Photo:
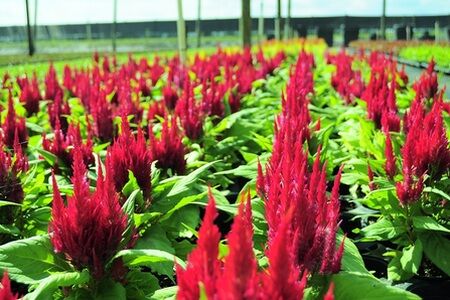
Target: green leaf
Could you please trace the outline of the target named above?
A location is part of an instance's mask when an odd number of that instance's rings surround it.
[[[434,218],[427,216],[416,216],[412,218],[413,220],[413,227],[418,230],[423,230],[440,231],[450,233],[450,229],[448,229],[445,227],[439,224]]]
[[[450,276],[450,261],[449,257],[450,249],[450,240],[444,237],[436,232],[428,232],[419,234],[419,238],[422,243],[425,254],[435,265],[449,276]]]
[[[31,300],[38,299],[54,299],[53,295],[56,290],[60,287],[65,287],[70,286],[87,283],[90,279],[89,272],[85,270],[81,272],[76,272],[54,273],[40,281],[36,289],[31,293],[26,296],[26,298]]]
[[[48,235],[43,235],[15,241],[0,246],[0,270],[7,269],[11,278],[19,282],[27,284],[33,284],[46,278],[52,273],[63,272],[67,270],[71,270],[71,268],[64,259],[54,254],[54,251],[49,239]]]
[[[184,207],[185,206],[190,204],[196,201],[203,199],[207,194],[207,192],[205,192],[198,194],[185,197],[184,197],[171,209],[161,218],[161,221],[163,221],[171,217],[174,212]]]
[[[19,203],[12,202],[10,201],[0,200],[0,207],[7,206],[21,206],[21,204]]]
[[[405,225],[401,223],[395,224],[391,221],[387,219],[382,217],[377,222],[365,227],[360,230],[364,235],[366,237],[370,240],[390,240],[405,233],[406,233],[406,229]]]
[[[206,164],[197,169],[185,176],[181,177],[180,178],[174,185],[168,194],[167,197],[172,197],[182,193],[188,190],[189,190],[189,186],[197,181],[200,175],[207,170],[214,164],[218,162],[219,161],[214,161]]]
[[[170,262],[174,263],[175,262],[184,268],[186,263],[174,255],[164,251],[158,250],[154,250],[148,249],[144,250],[130,249],[126,249],[128,250],[123,250],[119,252],[115,255],[113,259],[121,257],[126,265],[131,266],[148,266],[152,263],[159,262]]]
[[[366,268],[363,260],[355,244],[347,237],[344,242],[344,251],[341,263],[342,267],[341,268],[345,271],[354,272],[358,272],[364,274],[370,274]],[[336,237],[338,246],[342,242],[343,235],[340,231]]]
[[[420,266],[422,259],[423,248],[420,240],[417,240],[415,244],[410,246],[403,249],[403,253],[400,259],[400,262],[403,269],[408,272],[411,273],[417,274],[417,272]]]
[[[175,299],[177,294],[178,288],[177,286],[171,286],[173,287],[169,287],[158,290],[150,297],[150,300],[162,300]]]
[[[398,251],[393,251],[389,253],[392,257],[393,256],[391,260],[388,265],[387,272],[388,270],[388,280],[395,281],[404,281],[409,279],[414,276],[414,274],[409,272],[405,271],[401,264],[400,260],[401,258],[402,252]]]
[[[335,284],[334,295],[336,300],[358,300],[362,299],[367,300],[377,300],[381,299],[388,300],[412,300],[421,299],[418,296],[404,290],[391,286],[379,280],[371,275],[365,275],[360,273],[348,272],[341,272],[332,276],[332,280]]]
[[[99,285],[97,292],[95,296],[95,300],[113,300],[111,299],[118,300],[125,300],[127,299],[126,294],[126,289],[120,283],[116,282],[111,279],[107,279],[109,280],[103,280]]]
[[[439,189],[430,187],[425,187],[423,190],[424,192],[433,193],[438,195],[444,198],[445,199],[450,201],[450,195],[449,195],[443,191]]]

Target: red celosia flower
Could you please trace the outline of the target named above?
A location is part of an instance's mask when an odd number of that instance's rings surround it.
[[[149,124],[156,120],[156,116],[160,117],[161,118],[165,118],[167,113],[168,113],[166,105],[164,101],[155,101],[151,103],[149,107],[147,118]]]
[[[57,185],[55,177],[53,175],[53,198],[52,219],[49,225],[49,231],[54,249],[56,253],[63,253],[75,268],[79,269],[88,268],[95,279],[104,277],[106,264],[119,249],[120,242],[127,225],[127,219],[118,201],[118,196],[114,190],[110,174],[104,177],[99,167],[96,191],[91,194],[89,190],[89,184],[86,178],[86,170],[80,149],[74,148],[73,175],[72,179],[74,194],[68,197],[66,207],[64,204]]]
[[[112,146],[111,145],[108,149],[106,161],[107,167],[114,181],[115,188],[117,192],[121,192],[128,179],[128,171],[131,171],[135,177],[139,186],[143,192],[145,198],[149,199],[151,195],[151,163],[152,161],[150,149],[147,147],[144,135],[140,128],[136,137],[132,134],[126,117],[122,117],[121,133]]]
[[[40,92],[37,80],[36,74],[34,74],[33,78],[30,82],[26,76],[22,83],[21,91],[19,99],[23,103],[25,108],[27,111],[28,115],[36,114],[39,110],[39,102],[42,98]]]
[[[217,292],[216,287],[217,278],[218,278],[221,266],[218,256],[219,252],[220,233],[218,227],[213,224],[218,215],[215,205],[215,200],[210,192],[208,203],[203,221],[198,233],[197,247],[189,254],[187,261],[186,270],[178,265],[176,270],[178,286],[177,300],[196,300],[200,299],[200,284],[203,286],[205,295],[209,299],[213,299]]]
[[[62,92],[58,92],[55,96],[54,101],[48,104],[48,113],[51,125],[54,129],[56,125],[56,120],[58,120],[60,124],[60,126],[64,133],[66,133],[68,128],[68,124],[67,117],[71,114],[71,110],[68,102],[63,100],[63,97]]]
[[[386,137],[385,150],[385,154],[386,160],[384,168],[385,168],[386,173],[390,179],[393,179],[397,172],[395,155],[394,155],[392,143],[390,134],[389,132],[385,132]]]
[[[435,62],[432,58],[428,66],[426,71],[422,73],[420,78],[413,84],[413,88],[416,92],[416,99],[421,100],[425,100],[433,98],[437,94],[438,90],[438,84],[437,75],[434,71]]]
[[[178,95],[176,90],[171,86],[170,82],[168,82],[166,86],[162,89],[164,104],[165,102],[166,107],[172,110],[174,109],[178,100]]]
[[[176,116],[170,119],[167,119],[163,122],[161,134],[159,139],[156,139],[150,125],[149,130],[149,136],[151,153],[152,159],[157,161],[156,166],[163,169],[171,169],[178,174],[184,174],[186,166],[186,161],[184,157],[186,151],[182,141],[182,135],[178,127]]]
[[[8,106],[8,112],[5,120],[2,126],[3,132],[3,140],[5,145],[10,148],[14,148],[14,137],[17,129],[18,138],[22,148],[26,148],[27,144],[28,137],[28,133],[25,124],[25,118],[16,117],[16,113],[14,107],[11,91],[9,91]]]
[[[21,148],[15,150],[15,157],[11,157],[8,151],[4,149],[4,145],[0,140],[0,198],[9,201],[17,203],[21,203],[24,197],[22,186],[18,176],[19,172],[25,172],[28,168],[28,164],[25,157],[21,154]],[[1,224],[8,224],[14,221],[11,207],[4,207],[3,210],[9,210],[3,212],[1,222]]]
[[[224,107],[223,100],[226,90],[226,86],[223,84],[216,84],[215,79],[212,75],[211,78],[208,80],[205,79],[202,84],[202,109],[205,114],[210,116],[214,116],[223,117],[224,113]]]
[[[107,142],[112,141],[114,134],[114,129],[112,108],[106,97],[106,92],[103,90],[93,89],[92,97],[90,102],[91,106],[90,110],[94,121],[93,126],[93,131],[95,135],[102,141]]]
[[[186,136],[192,140],[196,140],[202,136],[203,132],[203,122],[204,116],[200,105],[196,101],[193,93],[193,89],[189,80],[186,80],[185,87],[183,93],[181,97],[178,101],[175,110],[176,114],[180,120]]]
[[[251,217],[251,210],[249,193],[246,200],[240,205],[238,214],[235,218],[230,232],[227,238],[229,253],[222,262],[218,259],[219,250],[220,232],[214,221],[217,216],[214,199],[210,193],[204,219],[199,231],[197,246],[188,257],[186,270],[177,265],[177,272],[178,290],[177,299],[200,299],[202,295],[209,299],[274,299],[278,300],[287,299],[302,299],[304,288],[306,284],[306,272],[300,277],[296,259],[295,248],[291,242],[290,225],[290,218],[285,218],[280,226],[277,236],[266,252],[269,259],[269,269],[258,272],[257,262],[253,250],[253,231]]]
[[[50,100],[54,100],[57,93],[62,93],[62,90],[58,82],[56,74],[56,71],[52,63],[51,63],[45,78],[45,99]]]
[[[347,103],[351,103],[355,97],[360,97],[364,89],[364,84],[362,80],[360,71],[356,71],[352,70],[352,65],[354,57],[346,54],[344,49],[340,53],[334,56],[330,55],[327,56],[327,60],[331,62],[336,65],[336,71],[331,78],[331,82],[333,86],[336,90],[344,99]]]
[[[324,297],[324,300],[332,300],[336,299],[334,297],[334,282],[331,282],[328,290]]]
[[[257,270],[257,264],[255,256],[253,252],[253,232],[250,199],[249,193],[245,202],[245,195],[243,198],[244,202],[240,204],[238,214],[234,219],[231,230],[227,238],[229,248],[229,252],[224,262],[222,271],[217,280],[216,291],[217,289],[219,299],[256,299],[259,292],[259,278]]]
[[[18,299],[18,295],[13,294],[11,287],[10,278],[9,280],[8,272],[5,270],[3,274],[3,277],[1,281],[0,294],[0,299],[5,300],[14,300]]]
[[[320,149],[317,155],[312,172],[308,173],[308,165],[307,154],[303,148],[303,144],[309,132],[308,127],[310,119],[307,108],[308,101],[307,94],[313,91],[309,80],[300,80],[304,78],[310,78],[311,63],[306,59],[302,60],[299,59],[287,88],[287,95],[282,102],[283,108],[275,126],[275,138],[272,156],[267,166],[265,176],[259,166],[257,183],[260,196],[264,199],[266,218],[269,227],[268,238],[270,248],[283,220],[290,210],[293,214],[290,231],[292,235],[289,239],[296,248],[295,252],[298,267],[313,272],[327,274],[339,272],[343,249],[343,244],[336,250],[336,234],[339,222],[339,186],[342,167],[336,177],[330,198],[326,193],[326,176],[325,167],[320,168]]]
[[[296,258],[297,254],[295,252],[296,248],[291,242],[292,232],[291,232],[292,210],[284,216],[270,246],[265,252],[269,262],[267,273],[263,274],[264,293],[267,295],[267,299],[276,299],[280,300],[284,299],[291,300],[302,299],[304,289],[306,285],[306,278],[307,272],[304,272],[303,276],[300,276],[300,270],[296,262]]]

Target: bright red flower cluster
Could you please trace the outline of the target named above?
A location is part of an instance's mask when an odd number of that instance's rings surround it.
[[[5,270],[1,281],[0,294],[0,299],[5,300],[15,300],[19,299],[17,294],[13,294],[12,290],[11,289],[11,285],[9,277],[7,271]]]
[[[147,146],[143,132],[139,127],[137,136],[133,135],[126,117],[122,117],[121,132],[119,136],[115,141],[113,145],[108,148],[106,159],[106,164],[108,169],[114,182],[115,190],[120,193],[128,180],[128,171],[131,171],[136,179],[138,184],[142,191],[145,198],[149,201],[151,194],[151,165],[152,159],[150,150]]]
[[[306,276],[300,277],[298,268],[293,264],[293,260],[285,259],[290,255],[288,242],[282,239],[288,235],[280,235],[280,239],[277,239],[269,253],[269,268],[264,271],[258,271],[258,265],[253,250],[253,233],[250,201],[249,197],[240,205],[238,214],[235,218],[230,232],[227,237],[229,252],[222,262],[219,258],[219,247],[220,235],[218,227],[214,224],[217,214],[214,199],[210,193],[209,201],[198,238],[197,247],[188,257],[186,270],[177,265],[178,294],[177,299],[199,299],[203,297],[210,299],[301,299],[306,282]],[[285,230],[289,227],[286,223]]]
[[[283,103],[283,110],[276,125],[273,152],[264,174],[261,166],[259,166],[257,184],[258,192],[265,202],[266,219],[269,227],[268,237],[269,249],[278,234],[284,219],[290,217],[289,239],[292,243],[291,251],[298,267],[302,270],[324,274],[337,273],[340,269],[340,263],[343,251],[343,244],[336,250],[336,235],[339,225],[339,215],[340,211],[339,196],[340,170],[336,176],[331,196],[327,196],[327,187],[325,166],[320,167],[320,150],[318,151],[312,172],[308,172],[308,153],[303,148],[303,143],[308,136],[309,114],[307,113],[308,95],[312,90],[309,84],[304,85],[312,80],[311,70],[312,64],[304,54],[299,59],[287,88],[287,97]]]
[[[78,269],[88,268],[95,279],[99,279],[106,274],[105,265],[119,249],[120,243],[127,224],[127,218],[122,210],[112,182],[111,174],[103,175],[100,167],[98,171],[97,187],[94,193],[90,192],[89,183],[86,179],[86,170],[80,149],[75,148],[74,152],[73,173],[72,181],[73,185],[73,195],[67,197],[67,206],[65,206],[57,185],[55,177],[53,177],[53,198],[52,219],[49,225],[49,232],[55,252],[64,254],[67,260]]]
[[[3,142],[7,147],[12,149],[14,146],[15,134],[18,138],[18,142],[22,148],[26,148],[27,144],[28,137],[28,133],[25,124],[25,118],[19,117],[16,114],[12,97],[11,90],[9,90],[8,105],[8,111],[2,127],[3,132],[2,136]]]
[[[367,102],[367,110],[369,119],[375,122],[377,128],[383,128],[384,131],[400,131],[400,119],[397,113],[396,97],[395,93],[397,89],[397,67],[395,62],[390,59],[385,58],[383,54],[375,53],[371,55],[371,76],[368,84],[361,97],[361,98]]]
[[[166,119],[162,124],[161,134],[159,139],[156,138],[150,125],[149,128],[149,135],[151,154],[152,160],[157,161],[156,166],[163,169],[171,169],[178,174],[184,174],[186,167],[186,161],[184,157],[186,150],[182,142],[182,134],[178,126],[176,117],[169,118],[171,119]]]
[[[331,79],[331,83],[334,89],[343,97],[347,104],[352,103],[355,97],[359,98],[364,90],[364,83],[362,79],[360,71],[354,71],[352,67],[354,56],[349,55],[343,50],[335,55],[327,54],[327,62],[336,65],[336,70]]]

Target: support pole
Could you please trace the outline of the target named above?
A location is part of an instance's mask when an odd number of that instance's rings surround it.
[[[28,50],[29,56],[32,56],[34,54],[35,50],[33,40],[32,30],[31,28],[29,12],[29,4],[28,0],[25,0],[26,10],[27,28],[28,44],[29,52]]]
[[[275,38],[276,40],[280,40],[281,38],[281,0],[277,0],[277,14],[275,20]]]
[[[380,38],[383,40],[387,39],[386,38],[386,0],[382,0],[382,15],[380,21]]]
[[[260,43],[262,43],[264,40],[264,16],[263,12],[264,10],[263,1],[265,0],[260,0],[260,15],[258,21],[258,38]]]
[[[112,47],[113,53],[116,53],[116,47],[117,49],[116,40],[116,34],[117,16],[117,0],[113,0],[113,21],[111,33],[112,39]]]
[[[241,28],[242,46],[245,47],[250,47],[251,45],[251,27],[250,6],[250,0],[242,0],[242,5]]]
[[[200,48],[201,46],[201,0],[197,0],[197,13],[196,28],[197,44],[197,48]]]
[[[287,7],[287,14],[284,27],[284,39],[286,40],[290,38],[291,38],[291,27],[290,23],[291,19],[291,0],[288,0]]]
[[[38,0],[35,0],[34,15],[34,27],[33,25],[34,29],[33,31],[34,35],[34,41],[37,41],[37,20],[38,4]]]
[[[186,53],[187,49],[186,38],[186,33],[185,22],[183,17],[183,13],[182,0],[177,0],[178,6],[178,15],[177,26],[178,44],[178,48],[181,65],[186,63]]]

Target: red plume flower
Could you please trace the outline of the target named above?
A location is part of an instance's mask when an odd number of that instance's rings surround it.
[[[393,179],[396,174],[397,170],[396,166],[396,162],[391,139],[390,134],[389,132],[385,132],[386,137],[385,152],[386,161],[385,164],[385,169],[386,173],[390,179]]]
[[[147,146],[143,132],[139,129],[136,137],[132,134],[126,117],[122,117],[122,132],[116,140],[113,145],[109,147],[107,154],[106,162],[108,170],[110,170],[112,179],[113,178],[116,191],[121,192],[128,179],[128,171],[131,171],[135,177],[139,186],[143,192],[145,198],[149,199],[151,195],[151,164],[152,160],[150,150]]]
[[[64,254],[67,260],[78,269],[88,268],[95,279],[99,279],[106,274],[106,264],[119,249],[120,242],[127,225],[127,219],[120,205],[109,174],[104,178],[100,167],[95,192],[91,194],[86,176],[87,171],[83,162],[82,153],[79,148],[74,148],[73,179],[73,195],[68,197],[66,206],[65,206],[57,185],[55,177],[53,175],[53,198],[52,219],[49,225],[49,231],[55,252]]]
[[[26,148],[27,144],[28,137],[28,133],[25,124],[25,118],[21,118],[16,116],[16,112],[15,111],[12,97],[11,90],[9,90],[8,107],[8,112],[5,120],[2,126],[3,132],[3,138],[4,144],[8,147],[12,149],[14,146],[14,138],[17,130],[19,142],[22,148]]]
[[[48,113],[51,125],[54,129],[56,125],[56,120],[58,120],[60,124],[60,126],[64,133],[67,132],[68,126],[67,115],[68,117],[71,113],[70,107],[68,103],[68,102],[63,100],[63,96],[61,92],[58,92],[55,96],[54,101],[48,104]]]
[[[332,300],[336,299],[334,297],[334,284],[335,283],[331,282],[328,290],[324,297],[324,300]]]
[[[25,108],[27,111],[28,115],[36,114],[39,110],[39,103],[42,98],[40,92],[37,80],[36,74],[34,74],[31,83],[26,76],[22,83],[21,91],[19,99],[23,103]]]
[[[54,100],[56,96],[58,93],[62,93],[62,90],[58,82],[56,74],[56,71],[52,63],[51,63],[45,78],[45,99],[50,100]]]
[[[291,230],[292,214],[292,210],[284,216],[270,246],[265,252],[269,262],[267,273],[263,274],[263,279],[265,294],[269,297],[266,299],[283,299],[290,300],[302,299],[303,292],[306,285],[306,277],[307,273],[305,271],[303,276],[300,276],[300,270],[296,262],[296,248],[291,242],[292,233]]]
[[[149,136],[151,153],[152,159],[157,161],[156,166],[163,169],[171,169],[178,174],[184,174],[186,167],[186,161],[184,157],[186,151],[182,141],[182,135],[180,130],[179,130],[176,117],[171,117],[173,118],[167,119],[163,122],[161,134],[159,139],[156,139],[151,126],[149,128]]]
[[[200,104],[196,103],[192,87],[188,78],[185,82],[185,87],[183,93],[181,97],[178,101],[175,110],[176,114],[180,120],[186,136],[192,140],[196,140],[202,136],[203,132],[203,123],[204,115],[201,109]]]
[[[200,299],[200,284],[204,287],[204,291],[208,299],[213,299],[217,292],[216,282],[220,271],[221,265],[218,257],[219,253],[219,249],[220,233],[218,227],[213,223],[218,215],[215,205],[215,201],[210,191],[209,196],[209,200],[203,221],[199,231],[199,235],[196,248],[188,255],[186,270],[178,265],[176,270],[178,287],[177,299],[184,300],[196,300]]]
[[[229,248],[229,252],[224,262],[222,271],[217,281],[217,288],[219,299],[256,299],[259,292],[259,278],[257,270],[257,264],[253,249],[253,232],[250,199],[250,195],[248,192],[246,200],[244,195],[243,198],[244,202],[240,203],[238,214],[234,219],[232,227],[227,239]]]
[[[0,294],[0,299],[5,300],[14,300],[18,299],[18,295],[13,294],[12,290],[11,289],[11,285],[9,277],[7,271],[5,270],[3,274],[3,277],[1,281]]]

